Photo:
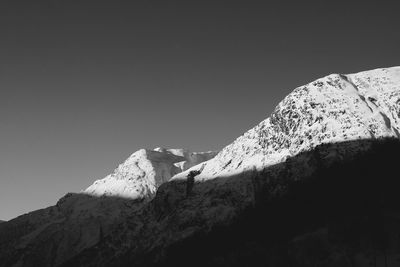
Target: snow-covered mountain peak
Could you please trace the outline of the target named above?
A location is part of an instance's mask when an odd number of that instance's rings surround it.
[[[134,153],[123,163],[116,168],[113,173],[102,179],[96,181],[83,192],[94,196],[109,196],[133,199],[150,199],[155,193],[158,187],[163,183],[169,180],[170,178],[188,168],[198,164],[215,156],[217,152],[206,152],[198,153],[183,149],[167,149],[159,147],[153,150],[147,149],[141,149]]]
[[[332,74],[305,85],[297,88],[278,104],[271,116],[248,131],[222,150],[216,157],[208,161],[202,173],[195,178],[198,180],[208,179],[242,172],[246,170],[257,169],[261,170],[268,166],[282,162],[288,158],[305,151],[309,151],[321,144],[340,142],[353,140],[390,137],[400,137],[400,67],[379,69],[346,75],[340,74]],[[172,179],[184,179],[189,171],[177,175]]]
[[[287,263],[287,251],[297,248],[300,252],[314,244],[313,239],[294,239],[312,224],[318,229],[332,223],[328,218],[345,222],[346,233],[352,224],[357,225],[369,217],[374,221],[364,229],[376,224],[377,205],[389,211],[394,220],[396,229],[399,208],[393,213],[394,203],[398,203],[395,170],[399,143],[384,137],[400,138],[400,66],[347,75],[333,74],[297,88],[278,105],[270,117],[245,133],[217,154],[213,152],[196,153],[183,149],[170,149],[166,148],[142,149],[134,153],[111,174],[93,184],[81,194],[67,194],[54,206],[27,214],[7,222],[0,223],[0,266],[165,266],[170,266],[176,256],[178,266],[190,263],[196,251],[205,250],[206,259],[210,255],[218,262],[227,256],[226,266],[236,261],[231,255],[239,254],[240,262],[253,262],[254,256],[272,255],[265,265],[276,262],[275,254],[285,256],[283,263]],[[366,266],[371,254],[381,254],[381,259],[397,259],[398,246],[377,253],[376,245],[368,239],[375,230],[366,235],[359,244],[366,249],[355,248],[354,235],[349,238],[351,245],[339,249],[347,254],[334,267],[350,261],[346,251],[353,250],[355,260],[361,259],[360,250],[367,257],[358,266]],[[338,226],[323,243],[323,250],[332,254],[332,259],[337,257],[338,246],[329,240],[336,239],[343,243],[343,235],[335,236]],[[271,235],[280,248],[284,243],[291,246],[281,251],[270,246]],[[342,220],[332,210],[343,211],[345,206],[349,206]],[[232,247],[226,236],[234,236],[237,244]],[[361,216],[349,224],[347,220],[355,214]],[[218,247],[232,248],[219,254]],[[387,234],[395,237],[398,231],[389,230]],[[395,239],[382,239],[395,245]],[[157,194],[151,202],[141,200],[151,200],[157,189]],[[208,261],[198,266],[209,266]],[[304,246],[295,245],[304,241]],[[274,239],[282,235],[285,239]],[[382,138],[384,142],[373,140]]]

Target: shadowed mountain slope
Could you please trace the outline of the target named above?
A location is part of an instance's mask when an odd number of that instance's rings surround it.
[[[398,193],[399,181],[395,173],[400,144],[397,139],[389,140],[369,140],[323,145],[273,166],[262,172],[254,172],[223,178],[225,185],[211,180],[196,184],[192,197],[185,198],[183,182],[174,181],[164,185],[149,206],[137,215],[129,218],[125,225],[94,247],[86,250],[77,257],[68,262],[64,266],[218,266],[376,266],[384,266],[385,259],[389,267],[394,265],[400,258],[399,238],[400,234],[400,198]],[[340,150],[355,145],[370,146],[367,151],[355,154],[351,157],[333,161],[324,161],[322,156],[328,151]],[[294,180],[292,175],[298,164],[304,164],[304,157],[315,163],[313,174],[300,175]],[[174,187],[176,198],[171,200],[169,187]]]

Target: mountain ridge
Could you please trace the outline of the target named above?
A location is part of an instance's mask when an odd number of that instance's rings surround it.
[[[204,170],[196,179],[201,180],[205,178],[215,177],[218,173],[226,173],[239,172],[254,166],[258,169],[262,169],[276,163],[282,162],[287,158],[295,155],[303,151],[312,149],[316,144],[379,137],[399,137],[400,125],[400,67],[394,67],[361,72],[347,75],[341,74],[332,74],[314,81],[306,85],[298,87],[280,102],[270,117],[261,122],[238,138],[216,155],[211,164],[207,162]],[[183,179],[188,172],[182,172],[173,179]]]

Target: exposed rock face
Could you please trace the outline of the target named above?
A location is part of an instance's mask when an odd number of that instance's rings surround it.
[[[96,181],[83,192],[95,196],[107,196],[120,197],[130,199],[143,199],[150,200],[155,194],[157,189],[162,183],[166,182],[172,177],[188,168],[210,159],[216,155],[216,152],[205,152],[197,153],[182,149],[173,149],[157,148],[153,150],[142,149],[134,153],[111,174],[103,179]]]
[[[203,162],[213,158],[218,152],[214,151],[202,152],[192,152],[186,149],[173,149],[157,148],[153,150],[157,151],[171,153],[175,155],[183,157],[185,160],[174,164],[180,169],[179,173],[180,172],[184,171]]]
[[[55,207],[23,216],[0,226],[0,266],[55,266],[143,266],[176,264],[183,266],[205,266],[209,264],[225,266],[255,264],[252,260],[262,258],[266,266],[361,266],[369,257],[363,248],[357,248],[359,260],[349,261],[349,251],[340,251],[340,260],[334,258],[338,254],[332,242],[326,238],[328,211],[347,210],[337,218],[351,214],[365,204],[396,202],[394,180],[389,174],[395,165],[398,143],[386,145],[384,150],[375,150],[375,144],[387,138],[399,139],[400,123],[400,67],[375,70],[348,75],[331,75],[296,89],[281,102],[270,117],[240,137],[202,165],[191,166],[204,159],[202,155],[188,157],[185,151],[158,149],[135,154],[117,169],[115,173],[104,179],[107,187],[95,183],[86,193],[103,196],[96,202],[96,198],[84,195],[93,205],[88,212],[75,207],[90,207],[69,196]],[[100,237],[87,242],[78,238],[65,241],[55,238],[67,235],[77,219],[89,225],[95,221],[103,225],[94,236]],[[322,261],[303,257],[310,239],[328,243],[326,253],[334,260]],[[288,258],[294,259],[296,264],[278,261],[278,252],[290,241],[293,250]],[[202,172],[194,178],[196,182],[190,195],[186,196],[186,177],[191,170],[200,170],[203,165]],[[123,192],[129,192],[132,201],[104,196],[125,196]],[[352,167],[355,161],[374,150],[369,160],[363,160]],[[125,182],[115,190],[108,191],[121,180]],[[126,186],[131,178],[140,185]],[[53,222],[50,226],[43,223],[50,216]],[[147,201],[159,185],[156,195],[151,201]],[[19,249],[27,238],[30,245]],[[394,149],[389,156],[385,152],[388,147]],[[320,209],[319,202],[326,204],[325,210]],[[390,252],[390,260],[394,262],[395,253]],[[379,155],[386,155],[385,159],[379,161]],[[158,164],[160,156],[166,163]],[[40,227],[52,230],[39,231]],[[365,215],[360,211],[360,219]]]

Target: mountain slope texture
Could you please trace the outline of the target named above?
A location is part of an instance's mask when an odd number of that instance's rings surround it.
[[[141,150],[133,154],[110,175],[78,194],[67,194],[54,206],[24,215],[0,225],[0,266],[386,266],[398,266],[400,259],[400,212],[396,165],[400,148],[400,66],[345,75],[333,74],[297,88],[278,104],[271,116],[245,133],[219,152],[192,153],[186,150],[157,148],[153,150]]]

